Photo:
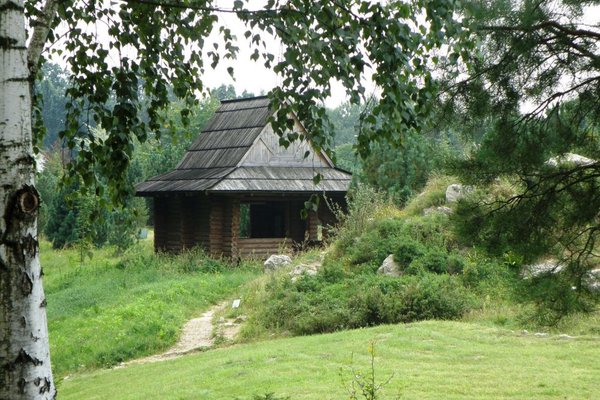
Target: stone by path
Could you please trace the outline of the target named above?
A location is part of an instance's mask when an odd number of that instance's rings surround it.
[[[178,343],[164,353],[130,361],[119,365],[119,367],[136,364],[142,364],[162,361],[178,357],[186,354],[211,348],[215,343],[213,319],[215,314],[229,306],[229,300],[214,306],[200,316],[190,320],[184,325],[181,336]],[[241,320],[228,320],[221,318],[218,323],[216,330],[218,339],[233,340],[241,328]]]

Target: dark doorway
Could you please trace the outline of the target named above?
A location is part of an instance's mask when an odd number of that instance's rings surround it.
[[[265,202],[263,203],[242,203],[240,206],[240,214],[241,218],[240,225],[240,237],[244,238],[282,238],[286,237],[286,210],[285,203],[281,202]]]

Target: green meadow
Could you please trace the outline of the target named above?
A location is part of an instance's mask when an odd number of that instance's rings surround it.
[[[54,372],[59,379],[74,372],[92,369],[112,367],[124,361],[163,351],[175,343],[184,322],[210,306],[233,294],[241,285],[257,276],[259,270],[254,265],[246,264],[233,268],[219,260],[212,260],[195,251],[176,257],[155,255],[151,249],[151,244],[147,241],[136,246],[120,257],[115,256],[115,250],[109,247],[95,250],[92,257],[81,260],[80,255],[76,249],[52,250],[48,242],[41,243],[41,261],[45,272],[44,280],[47,302],[52,364]]]
[[[270,393],[292,399],[349,399],[347,388],[356,372],[368,374],[370,364],[369,345],[373,341],[375,352],[374,362],[375,381],[379,383],[389,381],[382,390],[380,399],[595,399],[600,391],[600,338],[589,336],[566,339],[554,334],[546,337],[461,322],[426,321],[412,324],[390,325],[319,335],[272,340],[213,350],[168,361],[88,373],[63,381],[59,387],[60,399],[84,399],[250,399]]]

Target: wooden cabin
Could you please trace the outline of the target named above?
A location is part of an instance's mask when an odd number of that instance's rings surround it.
[[[201,245],[210,255],[232,257],[263,256],[279,252],[283,247],[307,241],[313,242],[321,240],[324,228],[336,220],[327,203],[344,207],[351,176],[348,172],[336,168],[324,152],[316,152],[307,140],[293,142],[286,148],[279,145],[279,138],[267,121],[272,113],[266,96],[244,99],[224,101],[213,117],[174,170],[151,178],[136,186],[136,195],[154,198],[154,245],[156,251],[175,252]],[[311,211],[305,219],[300,215],[311,195],[325,196],[328,200],[319,202],[317,212]],[[295,121],[294,132],[307,133],[296,117],[292,116]],[[318,174],[323,178],[315,185],[313,178]]]

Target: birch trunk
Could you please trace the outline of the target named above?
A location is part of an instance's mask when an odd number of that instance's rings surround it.
[[[25,399],[52,399],[57,396],[51,373],[44,293],[41,280],[42,274],[38,256],[37,226],[38,194],[34,186],[34,161],[32,153],[30,75],[27,64],[27,54],[25,34],[23,0],[0,0],[0,314],[0,399],[20,400]]]

